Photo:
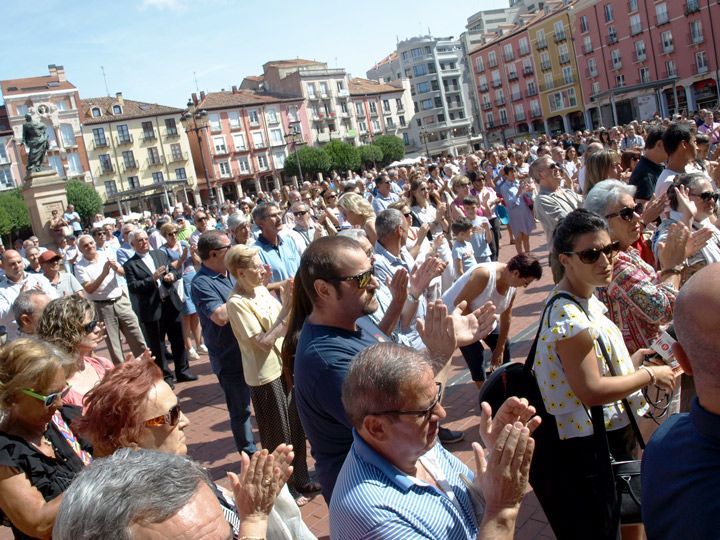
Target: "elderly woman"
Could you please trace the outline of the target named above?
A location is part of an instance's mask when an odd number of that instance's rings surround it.
[[[598,297],[608,308],[607,316],[620,328],[627,349],[632,354],[640,349],[647,348],[659,337],[660,327],[672,321],[674,303],[680,284],[680,273],[677,269],[685,259],[685,245],[688,239],[687,227],[676,225],[660,261],[659,273],[641,258],[640,253],[633,246],[642,235],[644,227],[642,220],[643,205],[634,201],[635,187],[616,180],[605,180],[592,187],[585,200],[584,208],[606,219],[611,242],[618,242],[619,251],[613,262],[613,272],[611,281],[597,290]]]
[[[631,356],[624,343],[621,331],[605,314],[606,310],[594,295],[596,288],[610,285],[613,278],[613,261],[620,248],[619,243],[611,240],[605,219],[583,208],[570,213],[558,224],[553,237],[553,251],[561,266],[563,276],[550,297],[555,301],[547,307],[539,327],[539,338],[533,369],[549,419],[545,429],[557,430],[554,436],[549,435],[536,448],[530,480],[556,537],[560,540],[583,538],[615,538],[617,524],[610,523],[605,511],[610,503],[598,487],[598,479],[604,472],[596,458],[597,450],[589,408],[598,406],[602,412],[612,457],[617,461],[633,459],[636,445],[628,414],[643,414],[648,409],[640,391],[644,386],[657,385],[670,392],[675,388],[676,377],[668,365],[642,365],[647,349],[642,349]],[[560,292],[567,294],[571,298],[553,298]],[[625,400],[631,410],[627,410],[621,400]]]
[[[370,203],[363,197],[355,193],[346,193],[338,200],[338,205],[345,220],[354,228],[360,228],[365,230],[368,238],[373,245],[377,240],[377,235],[375,229],[375,213]]]
[[[104,325],[96,319],[94,305],[85,298],[78,295],[72,295],[53,300],[47,304],[38,322],[37,329],[37,336],[56,345],[75,361],[74,369],[69,372],[68,381],[70,385],[69,391],[64,397],[64,403],[82,407],[83,398],[114,366],[109,359],[93,355],[95,350],[104,338]]]
[[[299,494],[319,491],[319,485],[310,482],[305,455],[305,434],[299,419],[292,392],[286,383],[280,353],[286,328],[286,322],[291,306],[292,286],[285,287],[282,306],[264,285],[266,270],[258,254],[258,248],[239,245],[231,248],[225,256],[225,265],[236,281],[235,289],[226,304],[228,318],[241,351],[244,377],[249,388],[262,445],[266,448],[273,448],[284,443],[293,444],[297,452],[290,487],[299,505],[306,504],[309,500]]]
[[[194,258],[199,266],[200,261],[195,252],[195,248],[186,240],[178,241],[178,226],[172,223],[167,223],[161,226],[160,232],[167,243],[158,248],[168,256],[170,263],[181,275],[183,293],[182,297],[183,305],[181,313],[181,320],[186,349],[190,358],[195,360],[199,359],[198,350],[203,353],[208,353],[203,341],[202,334],[196,307],[191,299],[191,284],[196,272],[194,264]],[[198,348],[193,347],[193,339]]]
[[[0,476],[0,510],[9,522],[16,539],[50,538],[62,495],[74,478],[91,460],[88,447],[75,436],[68,426],[71,416],[78,412],[64,406],[63,399],[69,392],[66,376],[74,368],[75,362],[52,345],[32,338],[20,338],[0,348]]]
[[[255,242],[252,233],[252,216],[239,212],[229,215],[227,222],[227,232],[231,242],[231,245],[250,245]]]
[[[620,155],[615,151],[606,149],[594,153],[587,159],[585,164],[586,168],[584,188],[586,194],[590,191],[595,184],[607,179],[615,179],[620,180],[623,176],[623,172]]]
[[[714,191],[712,184],[704,173],[690,173],[677,176],[668,191],[668,197],[670,208],[669,216],[662,221],[653,240],[653,250],[657,257],[662,257],[671,237],[670,228],[676,223],[682,223],[690,228],[692,232],[686,251],[687,260],[682,270],[682,284],[703,267],[709,264],[720,262],[720,232],[710,219],[715,211],[715,206],[718,200],[718,193]]]
[[[122,448],[141,448],[182,455],[187,455],[186,437],[184,431],[190,423],[180,409],[178,399],[164,380],[162,373],[153,362],[143,360],[136,362],[126,362],[111,373],[87,396],[85,414],[72,424],[75,429],[93,443],[97,457],[107,456]],[[267,538],[290,539],[307,539],[314,538],[303,522],[299,512],[287,490],[283,488],[269,516],[262,512],[254,513],[253,518],[263,528],[267,526]],[[234,499],[224,488],[215,485],[215,492],[226,518],[232,524],[236,537],[266,537],[265,532],[256,528],[250,529],[255,524],[247,522],[247,507],[238,503],[237,508]],[[236,495],[242,494],[242,501],[251,500],[269,486],[269,482],[263,483],[263,474],[259,476],[254,484],[238,485],[234,490]],[[282,446],[275,451],[274,455],[279,466],[284,472],[292,458],[292,447]],[[253,466],[259,458],[265,459],[267,449],[253,455]],[[243,454],[243,470],[247,468],[249,459]]]

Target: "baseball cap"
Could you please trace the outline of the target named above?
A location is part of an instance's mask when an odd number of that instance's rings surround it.
[[[38,259],[41,264],[47,263],[56,260],[61,260],[62,256],[51,250],[47,250],[40,254]]]

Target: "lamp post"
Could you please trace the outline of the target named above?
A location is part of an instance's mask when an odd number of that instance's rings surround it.
[[[429,152],[428,145],[428,135],[427,131],[424,129],[420,132],[419,137],[420,139],[424,144],[426,152],[426,157],[430,158],[431,157]]]
[[[296,156],[296,160],[298,168],[300,179],[300,185],[302,185],[303,179],[303,175],[300,161],[299,156],[297,153],[297,148],[298,142],[303,142],[302,134],[295,131],[291,131],[285,135],[286,143],[292,143],[294,152]]]
[[[209,206],[215,205],[216,203],[209,176],[204,156],[202,144],[201,131],[207,128],[209,123],[208,114],[206,110],[193,109],[194,104],[190,99],[187,104],[188,110],[183,113],[180,119],[186,133],[194,132],[197,138],[201,161],[205,176],[208,190]]]

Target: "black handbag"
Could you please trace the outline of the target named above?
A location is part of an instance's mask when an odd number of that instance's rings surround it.
[[[607,496],[609,517],[613,526],[617,527],[618,533],[621,524],[642,524],[641,509],[641,460],[615,461],[611,453],[605,426],[603,410],[601,406],[591,407],[591,417],[593,425],[593,436],[597,450],[598,468],[600,473],[599,478],[604,478],[606,482],[597,487],[605,492]],[[634,415],[627,399],[623,399],[622,402],[629,419],[633,432],[641,448],[645,449],[645,443]],[[617,376],[610,360],[609,355],[602,340],[598,338],[598,343],[611,376]]]

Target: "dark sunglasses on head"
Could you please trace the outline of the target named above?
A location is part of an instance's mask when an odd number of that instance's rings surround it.
[[[594,248],[588,249],[578,252],[563,252],[567,255],[577,255],[581,262],[588,264],[593,264],[598,261],[600,254],[604,254],[609,260],[613,259],[615,255],[620,249],[620,243],[616,241],[601,248]]]
[[[354,280],[358,282],[357,283],[358,289],[363,289],[367,287],[371,280],[374,273],[374,268],[370,269],[357,275],[347,277],[343,277],[329,278],[328,281],[350,281]]]
[[[634,218],[635,214],[641,216],[644,208],[642,203],[638,203],[633,207],[627,207],[623,208],[617,212],[612,213],[605,216],[606,220],[618,216],[622,219],[629,222]]]
[[[67,384],[63,390],[46,395],[40,394],[31,389],[27,388],[22,389],[21,391],[28,396],[33,397],[42,401],[47,408],[51,407],[57,400],[59,398],[61,399],[67,396],[71,388],[71,384]]]
[[[720,194],[716,192],[711,191],[707,191],[696,195],[694,195],[700,198],[705,202],[710,202],[711,200],[715,202],[717,202],[720,197]]]
[[[147,420],[143,423],[148,427],[158,427],[164,425],[168,425],[174,427],[178,424],[179,420],[180,408],[178,403],[169,410],[166,414],[153,418]]]

